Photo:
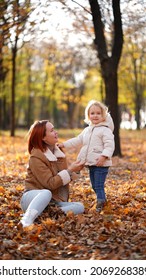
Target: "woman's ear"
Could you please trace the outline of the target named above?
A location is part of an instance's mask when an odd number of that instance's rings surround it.
[[[45,137],[46,137],[45,135],[42,139],[43,142],[46,143]]]

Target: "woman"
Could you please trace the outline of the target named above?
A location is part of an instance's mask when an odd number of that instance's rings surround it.
[[[34,221],[43,211],[50,202],[53,202],[61,208],[65,213],[71,211],[76,214],[84,212],[84,207],[82,203],[76,202],[68,202],[69,196],[69,190],[68,183],[72,180],[74,176],[74,172],[80,171],[83,167],[82,163],[78,161],[73,163],[67,168],[67,165],[65,155],[60,149],[57,145],[58,140],[58,136],[56,131],[54,130],[54,126],[47,120],[43,120],[41,121],[36,121],[32,126],[29,132],[28,149],[30,155],[29,164],[27,170],[27,174],[25,182],[25,189],[20,203],[23,211],[25,212],[20,222],[24,228],[25,227],[31,225]]]

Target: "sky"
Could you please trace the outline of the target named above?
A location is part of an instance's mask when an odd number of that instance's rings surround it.
[[[88,38],[84,36],[82,32],[77,33],[72,25],[73,21],[73,17],[68,13],[67,15],[63,9],[62,10],[63,6],[61,3],[54,1],[50,0],[48,8],[45,2],[49,2],[46,0],[39,1],[37,0],[32,0],[32,3],[36,4],[37,3],[41,2],[42,7],[37,9],[33,12],[32,17],[34,19],[38,18],[38,24],[36,28],[35,37],[36,35],[37,40],[42,40],[42,39],[46,41],[48,37],[49,38],[52,37],[57,40],[58,44],[65,41],[69,45],[73,46],[82,41],[82,42],[86,42]],[[122,13],[124,10],[123,19],[125,16],[125,21],[127,20],[127,16],[126,13],[132,11],[136,13],[142,13],[141,5],[139,4],[140,0],[129,0],[126,5],[125,3],[126,1],[121,0],[121,7]],[[76,3],[71,0],[68,0],[68,6],[73,9],[73,11],[77,8],[79,8],[82,12],[82,9],[85,15],[91,19],[91,27],[92,25],[92,16],[88,13],[81,7]],[[81,4],[86,7],[90,5],[89,4],[88,0],[83,0],[81,1],[77,0],[76,2],[82,3]],[[40,24],[40,20],[44,20],[43,19],[45,20]]]
[[[37,31],[38,40],[43,37],[45,41],[46,40],[51,37],[55,38],[59,44],[60,43],[63,42],[65,38],[67,44],[73,46],[82,41],[86,41],[88,39],[81,33],[76,33],[72,24],[73,24],[73,18],[62,9],[62,4],[58,3],[56,5],[55,1],[47,8],[39,8],[34,11],[32,15],[32,18],[36,19],[37,17],[39,18],[38,22]],[[73,9],[78,6],[74,3],[70,0],[69,2],[69,6]],[[45,4],[46,0],[43,0],[42,2],[45,7]],[[42,21],[40,26],[40,19],[44,19],[44,21]],[[37,0],[33,0],[34,4]]]

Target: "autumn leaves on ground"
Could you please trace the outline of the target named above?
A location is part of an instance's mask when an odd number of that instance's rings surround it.
[[[1,144],[0,149],[0,249],[0,259],[10,260],[15,259],[23,259],[74,260],[89,260],[87,259],[96,260],[130,260],[132,259],[137,260],[146,259],[146,154],[145,130],[139,132],[133,131],[129,131],[121,132],[121,144],[123,156],[122,158],[113,157],[113,164],[106,182],[106,191],[108,202],[104,210],[100,214],[95,211],[96,199],[94,193],[91,188],[87,170],[83,169],[79,180],[70,184],[70,200],[83,202],[85,206],[85,213],[81,215],[74,215],[70,212],[66,215],[56,208],[48,207],[40,217],[36,221],[34,225],[24,229],[17,227],[22,213],[20,206],[20,200],[23,190],[23,185],[26,172],[26,167],[28,160],[27,145],[25,137],[18,137],[12,138],[1,135],[0,140]],[[67,155],[68,161],[71,162],[77,157],[75,151],[70,151]],[[68,138],[66,132],[64,137]]]

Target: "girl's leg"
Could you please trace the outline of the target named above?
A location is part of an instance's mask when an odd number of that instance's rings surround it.
[[[79,214],[82,213],[80,214],[84,213],[84,205],[82,203],[78,202],[56,202],[57,205],[61,208],[63,212],[68,213],[66,212],[71,211],[75,214]]]
[[[98,201],[99,202],[104,202],[106,201],[106,197],[104,189],[104,186],[107,174],[108,174],[108,167],[95,167],[94,172],[94,189],[96,193]]]
[[[89,166],[89,171],[90,179],[92,186],[93,190],[94,190],[97,197],[97,202],[98,200],[97,206],[97,210],[99,213],[102,209],[106,200],[106,194],[105,196],[104,186],[109,167],[101,167],[91,166],[90,168]]]
[[[90,167],[92,175],[92,181],[90,182],[93,182],[93,188],[96,194],[97,198],[97,205],[96,210],[97,212],[101,212],[104,206],[106,201],[106,197],[104,189],[104,186],[107,174],[108,174],[108,167]],[[91,180],[91,177],[90,178]]]
[[[93,167],[89,167],[89,174],[92,187],[95,193],[96,193],[95,190],[95,184],[94,181],[95,183],[94,176],[94,168]]]

